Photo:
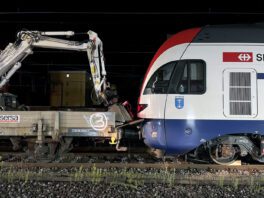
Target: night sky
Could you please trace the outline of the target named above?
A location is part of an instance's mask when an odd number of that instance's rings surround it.
[[[262,1],[250,2],[243,8],[239,8],[236,5],[230,6],[219,1],[217,5],[202,5],[185,2],[185,6],[177,5],[177,1],[161,1],[157,3],[153,3],[153,1],[146,1],[144,6],[141,1],[74,1],[70,2],[62,1],[58,3],[58,1],[16,1],[1,7],[0,11],[0,23],[1,27],[0,36],[0,48],[2,49],[10,42],[14,42],[18,31],[25,29],[31,30],[48,31],[59,31],[72,30],[78,34],[70,39],[82,41],[88,38],[85,33],[89,30],[96,31],[104,44],[104,48],[105,58],[108,76],[108,81],[117,85],[121,101],[128,99],[135,106],[139,94],[140,86],[147,68],[154,54],[162,43],[166,40],[167,36],[188,28],[199,27],[211,24],[259,23],[264,22],[264,7]],[[49,99],[45,88],[47,79],[48,71],[55,70],[84,70],[89,71],[89,67],[86,54],[84,53],[36,49],[34,55],[29,56],[23,63],[22,68],[10,79],[10,91],[20,96],[21,102],[30,105],[49,105]],[[32,83],[37,86],[32,89]],[[188,4],[192,5],[190,8]]]

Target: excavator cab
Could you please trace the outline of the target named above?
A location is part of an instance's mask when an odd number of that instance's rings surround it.
[[[21,110],[25,110],[23,111],[29,110],[29,107],[26,106],[22,104],[23,105],[20,105],[17,99],[17,96],[13,94],[9,93],[0,93],[0,111],[8,111]]]

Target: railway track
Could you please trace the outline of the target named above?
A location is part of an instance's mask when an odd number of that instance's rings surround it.
[[[145,148],[135,148],[125,152],[118,152],[107,149],[95,150],[76,150],[73,152],[65,153],[59,156],[49,158],[47,155],[43,158],[36,158],[33,153],[29,154],[24,152],[0,152],[0,161],[7,162],[20,163],[36,163],[40,162],[53,163],[72,163],[70,164],[77,163],[154,163],[162,160],[157,159],[148,153]]]
[[[162,183],[176,184],[209,185],[260,185],[260,186],[264,185],[264,165],[258,165],[227,166],[217,165],[196,164],[158,163],[87,163],[18,163],[2,162],[0,165],[0,180],[29,180],[44,181],[79,182],[83,181],[94,182],[102,182],[111,183],[113,182],[125,184]]]
[[[1,162],[0,165],[2,167],[6,167],[29,168],[65,168],[80,168],[78,167],[87,168],[95,167],[100,168],[134,168],[143,169],[141,168],[148,169],[165,169],[184,170],[188,170],[192,169],[197,170],[215,170],[240,171],[238,170],[245,171],[251,171],[249,172],[262,171],[263,171],[264,174],[264,165],[236,165],[230,166],[211,164],[193,164],[186,162],[180,162],[176,163],[168,162],[144,163],[110,163],[106,162],[102,163],[58,163],[54,162],[52,163],[38,162],[34,163],[14,162]]]
[[[125,184],[160,183],[178,184],[213,185],[264,185],[264,166],[256,164],[252,165],[237,165],[229,166],[209,164],[194,164],[183,160],[175,161],[164,161],[155,159],[146,152],[144,148],[131,149],[129,152],[113,152],[110,150],[105,150],[79,153],[80,149],[72,153],[68,153],[50,163],[50,161],[40,161],[28,160],[28,156],[24,153],[18,152],[0,152],[2,159],[0,163],[0,180],[7,181],[19,180],[26,181],[24,180],[43,181],[70,182],[74,181],[101,182],[111,183],[113,182]],[[7,160],[5,160],[5,155]]]

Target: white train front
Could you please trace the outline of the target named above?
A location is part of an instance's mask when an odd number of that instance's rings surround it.
[[[158,50],[150,64],[143,83],[138,106],[138,117],[145,119],[142,125],[142,133],[145,143],[152,148],[157,149],[168,155],[180,155],[192,152],[196,157],[202,153],[208,152],[212,160],[220,164],[230,164],[238,157],[250,156],[260,162],[264,162],[264,107],[264,26],[256,24],[249,25],[218,25],[189,29],[178,33],[170,37]]]

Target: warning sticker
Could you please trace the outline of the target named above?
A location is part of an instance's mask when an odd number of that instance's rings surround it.
[[[20,123],[20,115],[0,115],[0,123]]]

